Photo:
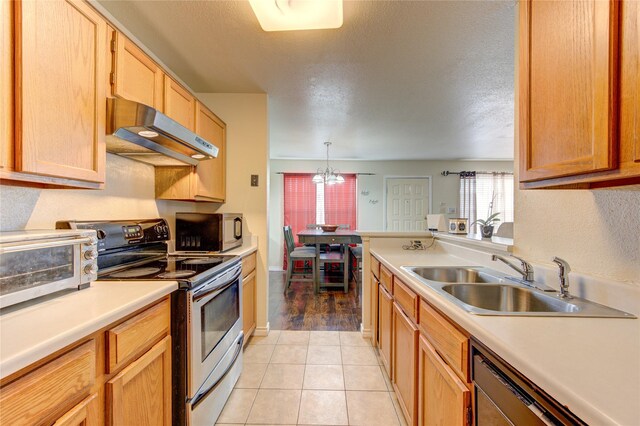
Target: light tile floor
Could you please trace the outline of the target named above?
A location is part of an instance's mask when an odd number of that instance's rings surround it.
[[[307,331],[282,331],[274,330],[266,337],[252,337],[245,349],[243,372],[216,424],[222,426],[243,424],[250,425],[325,425],[407,426],[392,387],[380,362],[379,356],[368,340],[362,338],[359,332]]]

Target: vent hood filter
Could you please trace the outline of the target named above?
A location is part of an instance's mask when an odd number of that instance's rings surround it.
[[[108,98],[107,103],[107,151],[129,158],[156,166],[178,166],[197,165],[199,161],[217,157],[219,151],[217,147],[165,115],[146,105],[132,101],[116,98]]]

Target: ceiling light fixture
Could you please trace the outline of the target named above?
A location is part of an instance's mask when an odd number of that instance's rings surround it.
[[[329,147],[332,143],[327,141],[323,143],[327,146],[327,164],[325,170],[318,168],[316,174],[312,180],[315,184],[319,184],[324,183],[328,185],[331,185],[345,182],[344,177],[340,174],[339,170],[331,168],[329,165]]]
[[[264,31],[278,31],[324,29],[330,29],[342,27],[343,21],[343,4],[342,0],[248,0],[261,26]]]

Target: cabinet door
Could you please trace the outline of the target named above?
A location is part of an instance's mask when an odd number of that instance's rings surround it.
[[[402,310],[401,306],[397,303],[393,303],[393,352],[392,356],[393,368],[393,384],[400,406],[409,425],[417,424],[417,386],[418,370],[417,365],[418,329],[411,321]]]
[[[520,181],[524,182],[566,176],[586,174],[617,167],[616,104],[617,71],[616,62],[618,24],[617,1],[586,0],[574,1],[545,1],[528,0],[520,2],[519,128],[520,136]]]
[[[636,1],[626,1],[621,4],[622,9],[621,14],[622,23],[621,36],[621,85],[620,108],[621,166],[627,174],[640,176],[640,3]]]
[[[13,2],[3,0],[0,4],[0,75],[0,90],[1,94],[0,107],[0,170],[5,169],[11,166],[13,161],[13,84],[12,27],[12,6]]]
[[[379,285],[380,285],[378,280],[372,270],[371,274],[371,301],[372,329],[373,333],[372,340],[373,345],[378,347],[379,345],[379,304],[378,300],[379,298]]]
[[[88,426],[101,424],[92,412],[97,402],[97,394],[94,393],[70,410],[56,421],[52,426]]]
[[[106,92],[105,81],[106,21],[86,3],[74,0],[56,1],[32,0],[14,3],[18,25],[17,31],[16,68],[16,121],[20,123],[16,131],[16,170],[41,175],[104,183],[106,154],[105,148]]]
[[[255,270],[243,279],[243,291],[242,295],[243,301],[242,305],[243,307],[243,331],[245,335],[245,344],[248,340],[248,338],[255,328],[256,323],[255,308],[256,275]]]
[[[194,123],[195,99],[193,95],[169,76],[164,75],[164,106],[163,110],[164,114],[171,118],[189,130],[194,131],[195,127]]]
[[[164,73],[160,67],[129,39],[117,31],[113,31],[111,46],[111,50],[113,54],[113,67],[111,79],[112,89],[112,95],[141,103],[161,110],[163,101],[163,81]]]
[[[108,425],[171,425],[171,337],[167,336],[142,356],[127,367],[106,384]]]
[[[392,297],[386,290],[383,285],[379,285],[378,306],[378,311],[379,331],[378,342],[381,358],[389,378],[392,378],[392,339],[392,320],[393,302]]]
[[[214,114],[207,108],[199,102],[196,102],[195,131],[199,136],[212,143],[220,149],[217,158],[202,161],[196,166],[195,187],[195,197],[201,197],[218,201],[224,201],[226,193],[226,125]]]
[[[96,376],[97,352],[95,339],[91,339],[5,386],[0,389],[0,425],[21,425],[50,424],[83,399],[89,395],[96,382]]]
[[[419,336],[419,347],[418,404],[418,422],[419,426],[434,425],[461,426],[469,424],[471,419],[470,391],[465,385],[438,355],[433,347],[424,337]]]

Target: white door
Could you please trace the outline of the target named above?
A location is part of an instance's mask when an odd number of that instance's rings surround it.
[[[427,228],[427,214],[429,213],[430,199],[430,177],[424,177],[408,178],[406,177],[391,178],[386,178],[386,212],[385,229],[389,231],[425,231]]]

